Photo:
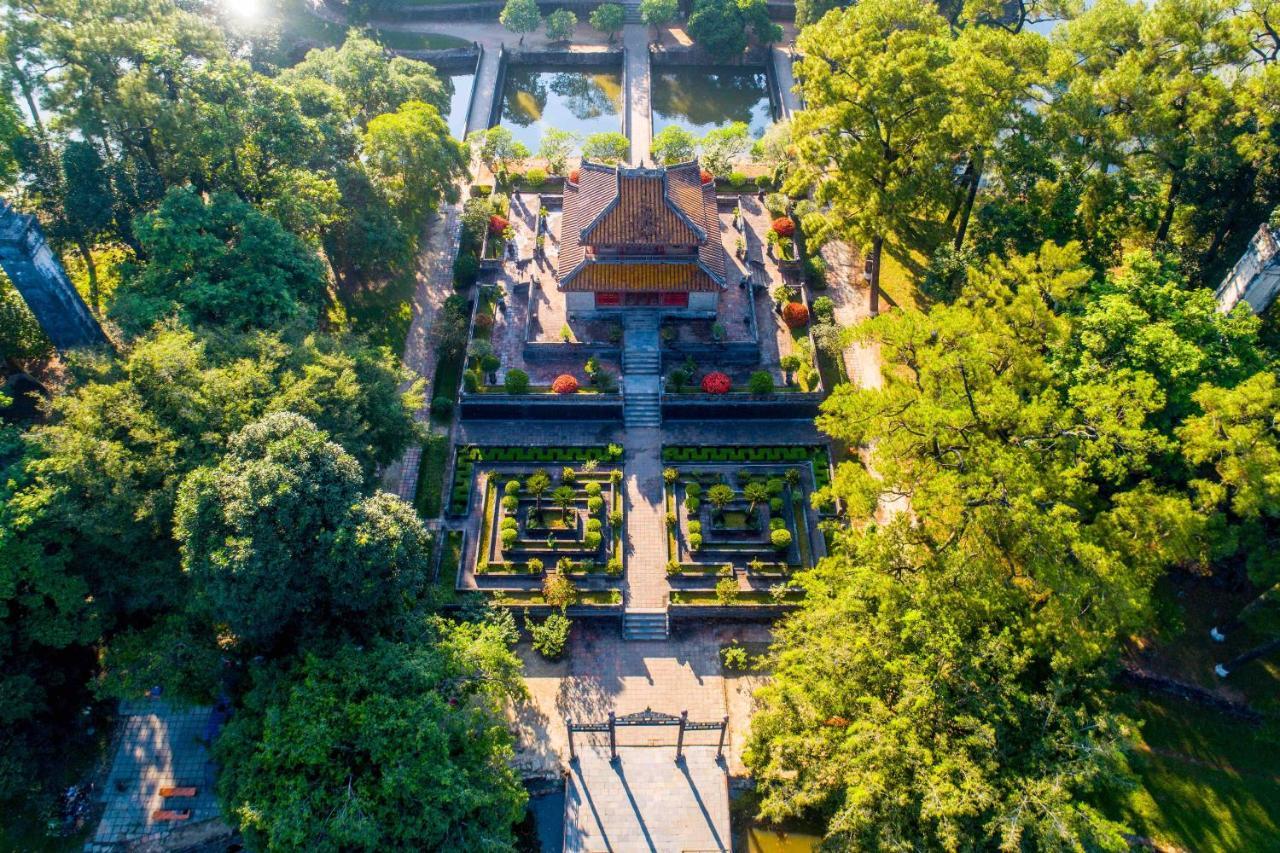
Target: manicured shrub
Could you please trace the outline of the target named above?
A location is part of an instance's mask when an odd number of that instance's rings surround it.
[[[528,374],[524,371],[519,369],[514,369],[507,371],[504,377],[504,388],[508,394],[523,394],[528,391],[530,382]]]
[[[623,570],[623,565],[621,557],[611,557],[606,564],[606,573],[610,575],[620,575]]]
[[[573,484],[576,480],[577,474],[573,467],[569,466],[564,466],[561,471],[561,482],[565,484]]]
[[[586,484],[585,489],[586,493],[590,496],[600,496],[602,489],[601,483],[592,481]]]
[[[795,224],[791,217],[784,216],[774,219],[771,225],[771,229],[780,237],[786,239],[790,239],[794,237],[795,231]]]
[[[623,514],[622,510],[614,510],[610,512],[608,517],[610,526],[616,528],[620,526],[623,521]]]
[[[546,181],[547,175],[546,171],[539,167],[533,167],[528,170],[525,176],[526,181],[531,187],[536,188],[540,187]]]
[[[603,506],[603,499],[598,496],[588,498],[587,504],[588,506],[588,510],[592,513],[599,513]]]
[[[755,394],[765,394],[772,393],[774,389],[774,380],[772,375],[769,371],[763,370],[753,371],[750,377],[748,383],[749,390]]]
[[[679,478],[679,471],[671,467],[663,469],[663,480],[669,485],[675,483]]]
[[[692,551],[697,551],[701,549],[703,541],[702,535],[697,533],[690,533],[688,537],[688,542],[689,546]]]
[[[785,484],[783,480],[775,477],[776,478],[771,478],[766,481],[766,489],[771,496],[776,496],[781,494],[785,488]]]
[[[725,374],[721,372],[712,372],[704,376],[701,383],[701,388],[705,393],[716,394],[725,394],[731,389],[732,383],[729,377]]]
[[[431,413],[438,417],[443,417],[447,416],[452,412],[454,404],[453,400],[446,396],[436,396],[431,403]]]
[[[700,174],[701,182],[704,185],[712,183],[714,180],[714,175],[710,171],[703,169]]]
[[[780,512],[783,508],[784,503],[781,497],[770,498],[769,505],[772,512]]]
[[[775,517],[770,519],[770,529],[773,530],[783,529],[786,527],[785,522],[782,518]]]
[[[790,531],[784,528],[773,530],[770,535],[771,542],[776,550],[784,550],[790,546],[792,541],[792,537]]]
[[[739,189],[746,185],[748,179],[746,175],[739,171],[734,171],[729,174],[728,179],[731,186],[735,189]]]
[[[584,543],[587,549],[593,550],[598,548],[601,543],[601,534],[597,531],[588,531],[584,536]]]
[[[518,535],[516,529],[503,529],[500,535],[503,548],[509,548],[514,545]]]
[[[809,321],[809,312],[807,308],[803,303],[795,302],[788,302],[783,306],[782,313],[782,317],[784,321],[789,327],[794,329],[804,327]]]
[[[568,374],[562,374],[553,381],[552,387],[552,391],[557,394],[572,394],[578,392],[579,384],[576,378]]]
[[[834,303],[829,296],[819,296],[813,302],[813,313],[818,320],[826,322],[833,322],[834,314]]]
[[[509,227],[510,223],[507,219],[497,214],[492,214],[489,219],[488,228],[491,235],[502,235],[505,230]]]
[[[579,182],[580,174],[580,170],[576,168],[570,171],[568,175],[568,179],[569,183],[573,184],[577,184]]]
[[[716,594],[718,603],[722,605],[734,605],[738,600],[739,594],[739,590],[736,578],[732,577],[726,577],[717,582],[716,587]]]
[[[509,513],[515,512],[518,508],[519,504],[518,496],[512,495],[503,496],[502,503],[503,510]]]
[[[520,492],[521,486],[519,479],[513,479],[505,482],[503,489],[505,495],[516,495]]]
[[[535,557],[528,560],[526,566],[530,574],[537,574],[542,572],[544,568],[543,560]]]
[[[600,531],[602,527],[602,521],[598,518],[590,518],[586,523],[586,530],[596,532]]]
[[[701,484],[694,482],[696,483],[691,483],[685,488],[686,495],[694,497],[700,497],[702,490]]]
[[[480,383],[480,376],[473,370],[466,370],[463,375],[463,387],[466,392],[470,393],[474,393],[478,391]]]
[[[518,526],[517,520],[512,517],[506,517],[501,520],[500,524],[501,530],[516,530]]]
[[[688,532],[691,534],[700,534],[702,531],[701,522],[697,520],[692,520],[688,522]]]
[[[455,259],[453,266],[453,275],[455,288],[461,290],[466,289],[474,285],[478,278],[480,267],[480,262],[477,256],[473,253],[464,249]]]
[[[700,506],[700,500],[696,497],[688,496],[685,500],[685,506],[690,513],[694,513],[697,512]]]

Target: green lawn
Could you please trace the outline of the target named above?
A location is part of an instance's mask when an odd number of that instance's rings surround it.
[[[452,530],[446,532],[441,546],[445,549],[442,554],[436,579],[436,600],[441,604],[456,603],[462,596],[456,589],[457,572],[463,556],[463,535],[461,531]]]
[[[425,519],[433,519],[441,514],[444,480],[448,465],[450,446],[447,435],[432,432],[424,443],[419,467],[414,504],[420,516]]]
[[[1105,810],[1131,827],[1136,834],[1185,850],[1249,853],[1280,850],[1280,771],[1275,760],[1278,746],[1267,741],[1258,727],[1228,719],[1179,700],[1130,695],[1133,714],[1142,724],[1140,747],[1133,758],[1133,767],[1140,780],[1137,789],[1107,801]]]

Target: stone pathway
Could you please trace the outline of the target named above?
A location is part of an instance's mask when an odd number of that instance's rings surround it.
[[[847,242],[832,241],[822,248],[822,256],[828,267],[828,289],[818,294],[829,298],[834,302],[836,324],[842,328],[849,328],[870,317],[869,289],[862,279],[862,258]],[[878,388],[882,383],[878,345],[865,345],[854,343],[845,348],[843,355],[850,381],[863,387]]]
[[[796,84],[793,73],[793,67],[794,55],[791,50],[775,45],[771,50],[772,59],[781,96],[782,120],[790,120],[794,112],[799,111],[802,107],[799,96],[795,93],[794,88]]]
[[[665,609],[670,588],[666,578],[665,510],[663,506],[661,449],[663,442],[663,431],[658,428],[632,428],[626,430],[624,440],[624,502],[626,517],[624,604],[627,609]]]
[[[409,370],[429,383],[434,379],[437,355],[431,332],[437,314],[448,296],[453,292],[452,265],[460,230],[459,205],[443,202],[441,209],[429,221],[418,259],[417,283],[412,306],[413,315],[404,350],[403,362]],[[383,484],[404,500],[412,502],[415,496],[421,452],[419,444],[408,449],[403,457],[384,471]],[[429,405],[434,389],[427,387],[423,405],[414,416],[420,422],[429,424]]]
[[[624,26],[623,34],[626,92],[627,122],[631,143],[631,165],[641,165],[649,159],[652,138],[651,93],[651,79],[649,45],[650,40],[648,27],[638,23],[629,23]]]

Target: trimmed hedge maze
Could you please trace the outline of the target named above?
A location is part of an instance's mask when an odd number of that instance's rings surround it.
[[[828,448],[823,446],[780,445],[770,446],[696,446],[679,445],[663,447],[663,463],[812,463],[815,489],[823,489],[831,483],[831,462]]]
[[[617,445],[577,447],[565,446],[545,447],[491,446],[460,445],[456,448],[454,476],[452,482],[448,512],[451,516],[461,516],[466,514],[470,506],[474,478],[473,474],[477,463],[513,463],[524,464],[585,463],[589,462],[617,464],[622,461],[622,448]]]

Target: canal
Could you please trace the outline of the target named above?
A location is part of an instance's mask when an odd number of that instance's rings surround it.
[[[583,136],[600,132],[622,132],[622,77],[620,67],[581,68],[547,67],[533,65],[510,65],[506,70],[499,123],[506,128],[533,153],[537,152],[544,130],[551,128],[573,132]]]
[[[759,138],[774,120],[765,71],[761,68],[689,66],[655,67],[652,72],[651,104],[654,135],[671,125],[680,125],[700,137],[713,129],[737,122],[748,124],[752,137]]]

